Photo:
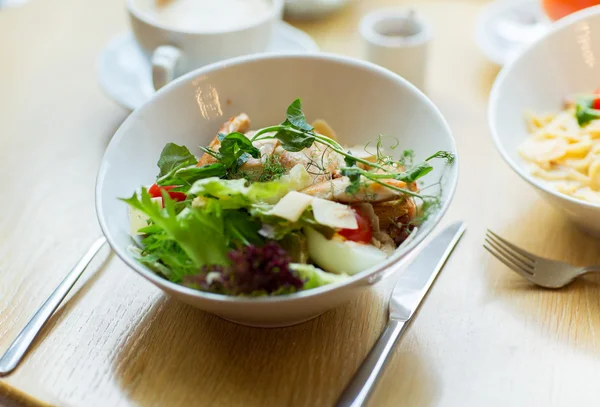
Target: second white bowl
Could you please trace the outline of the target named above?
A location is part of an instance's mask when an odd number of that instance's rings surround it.
[[[525,163],[518,153],[518,148],[528,135],[524,114],[528,110],[541,113],[561,110],[566,96],[578,93],[590,93],[600,86],[600,5],[579,12],[557,22],[548,34],[531,45],[501,71],[492,90],[489,104],[488,117],[494,142],[501,155],[514,171],[537,189],[540,194],[552,204],[564,212],[572,221],[591,234],[600,235],[600,206],[559,193],[532,176],[527,172]]]

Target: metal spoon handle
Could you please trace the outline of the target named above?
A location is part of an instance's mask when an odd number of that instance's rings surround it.
[[[41,306],[31,318],[9,347],[0,360],[0,376],[5,376],[15,369],[29,348],[35,338],[77,281],[91,261],[104,245],[107,242],[104,236],[94,242],[90,248],[78,262],[54,291]]]
[[[404,322],[390,320],[388,324],[373,348],[355,375],[338,400],[336,407],[360,407],[365,405],[383,371],[386,364],[393,350],[399,339],[405,331],[408,325],[408,321]]]

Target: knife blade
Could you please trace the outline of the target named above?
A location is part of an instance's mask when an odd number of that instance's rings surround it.
[[[409,321],[417,310],[420,304],[466,229],[464,222],[457,222],[444,230],[438,235],[419,253],[399,279],[395,286],[389,303],[390,319],[401,321]]]
[[[338,400],[337,407],[359,407],[365,405],[375,386],[395,346],[411,321],[430,288],[466,229],[464,222],[458,222],[448,227],[430,241],[411,263],[395,285],[389,304],[389,322],[375,345]]]

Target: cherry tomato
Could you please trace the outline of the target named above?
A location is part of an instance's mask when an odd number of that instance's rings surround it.
[[[162,197],[161,190],[169,191],[172,189],[176,188],[176,186],[158,186],[157,184],[153,184],[148,190],[148,192],[152,198]],[[184,201],[187,197],[185,193],[175,191],[173,192],[168,192],[170,198],[176,201]]]
[[[357,229],[344,229],[338,232],[340,235],[351,241],[359,242],[364,243],[370,243],[372,240],[372,227],[370,222],[368,218],[362,214],[358,209],[354,209],[355,215],[357,221],[358,227]]]
[[[594,95],[598,96],[594,101],[592,105],[592,108],[600,110],[600,89],[599,89],[594,92]]]

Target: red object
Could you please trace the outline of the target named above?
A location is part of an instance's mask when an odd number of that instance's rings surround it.
[[[596,109],[600,110],[600,89],[598,89],[593,93],[598,96],[594,101],[592,105],[593,108]]]
[[[358,209],[354,209],[358,227],[357,229],[342,229],[339,234],[349,240],[357,242],[366,243],[371,243],[372,239],[372,227],[370,222],[368,218],[363,215]]]
[[[543,0],[542,3],[545,10],[549,18],[553,20],[557,20],[570,14],[585,8],[600,4],[600,0]]]
[[[178,202],[183,201],[187,198],[186,194],[181,192],[168,192],[172,189],[176,188],[176,186],[158,186],[157,184],[153,184],[148,190],[148,192],[152,198],[162,197],[161,190],[167,191],[169,195],[171,199]]]

